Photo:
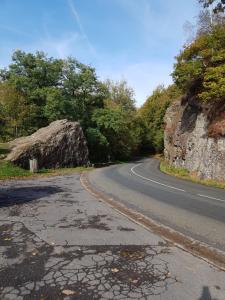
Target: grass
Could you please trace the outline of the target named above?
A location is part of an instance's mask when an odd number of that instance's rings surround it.
[[[93,169],[93,168],[78,167],[74,168],[70,168],[50,169],[42,169],[38,171],[38,172],[34,174],[17,166],[14,165],[10,162],[2,160],[0,160],[0,180],[13,179],[17,179],[36,178],[49,176],[53,176],[66,175],[76,173],[80,173],[84,171],[89,171]]]
[[[13,177],[26,177],[31,175],[28,171],[16,166],[15,166],[9,162],[5,161],[1,160],[3,161],[0,161],[0,179],[5,179]]]
[[[194,174],[190,172],[186,169],[182,168],[178,168],[171,165],[166,162],[165,160],[161,159],[160,168],[161,171],[169,175],[170,175],[183,179],[191,181],[195,183],[202,184],[208,186],[224,189],[225,189],[225,182],[221,182],[213,180],[205,179],[201,179]]]

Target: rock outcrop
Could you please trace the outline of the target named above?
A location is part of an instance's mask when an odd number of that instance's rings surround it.
[[[221,181],[225,181],[225,119],[224,106],[219,105],[219,108],[215,109],[210,108],[206,109],[200,105],[197,101],[184,101],[187,103],[181,104],[180,102],[176,102],[169,107],[165,116],[165,125],[164,144],[165,148],[164,153],[166,160],[176,167],[181,167],[187,169],[201,178],[206,179],[213,179]]]
[[[33,134],[29,136],[16,139],[10,143],[12,147],[12,150],[6,159],[21,167],[28,169],[29,167],[29,159],[36,158],[38,161],[38,168],[49,168],[72,167],[88,165],[89,163],[87,144],[80,124],[76,122],[70,122],[66,120],[60,120],[51,123],[49,126],[40,129]]]

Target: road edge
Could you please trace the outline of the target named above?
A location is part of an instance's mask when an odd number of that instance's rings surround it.
[[[101,201],[108,204],[108,205],[121,214],[125,216],[135,223],[143,227],[153,233],[160,236],[167,241],[171,243],[177,247],[197,257],[218,268],[221,270],[225,271],[225,253],[206,244],[198,241],[177,231],[159,223],[144,215],[130,208],[114,199],[114,198],[99,190],[90,183],[87,172],[82,172],[80,176],[80,182],[84,189],[96,198]]]

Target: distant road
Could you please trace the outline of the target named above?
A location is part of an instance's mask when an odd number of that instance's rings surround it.
[[[197,184],[164,174],[159,169],[159,162],[154,159],[147,159],[132,163],[122,164],[99,169],[90,173],[89,179],[92,184],[102,191],[112,196],[119,201],[151,218],[182,233],[216,248],[225,251],[225,190],[205,186]]]

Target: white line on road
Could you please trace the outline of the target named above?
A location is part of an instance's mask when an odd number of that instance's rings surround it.
[[[143,176],[135,172],[134,169],[141,165],[143,163],[139,163],[141,164],[138,164],[134,166],[131,168],[131,172],[135,175],[145,180],[147,180],[157,184],[160,185],[176,190],[184,192],[186,192],[185,190],[181,189],[168,185],[162,183],[151,179]]]
[[[213,197],[200,194],[196,194],[199,196],[210,199],[218,201],[223,202],[225,203],[225,200],[224,200],[217,198]]]

